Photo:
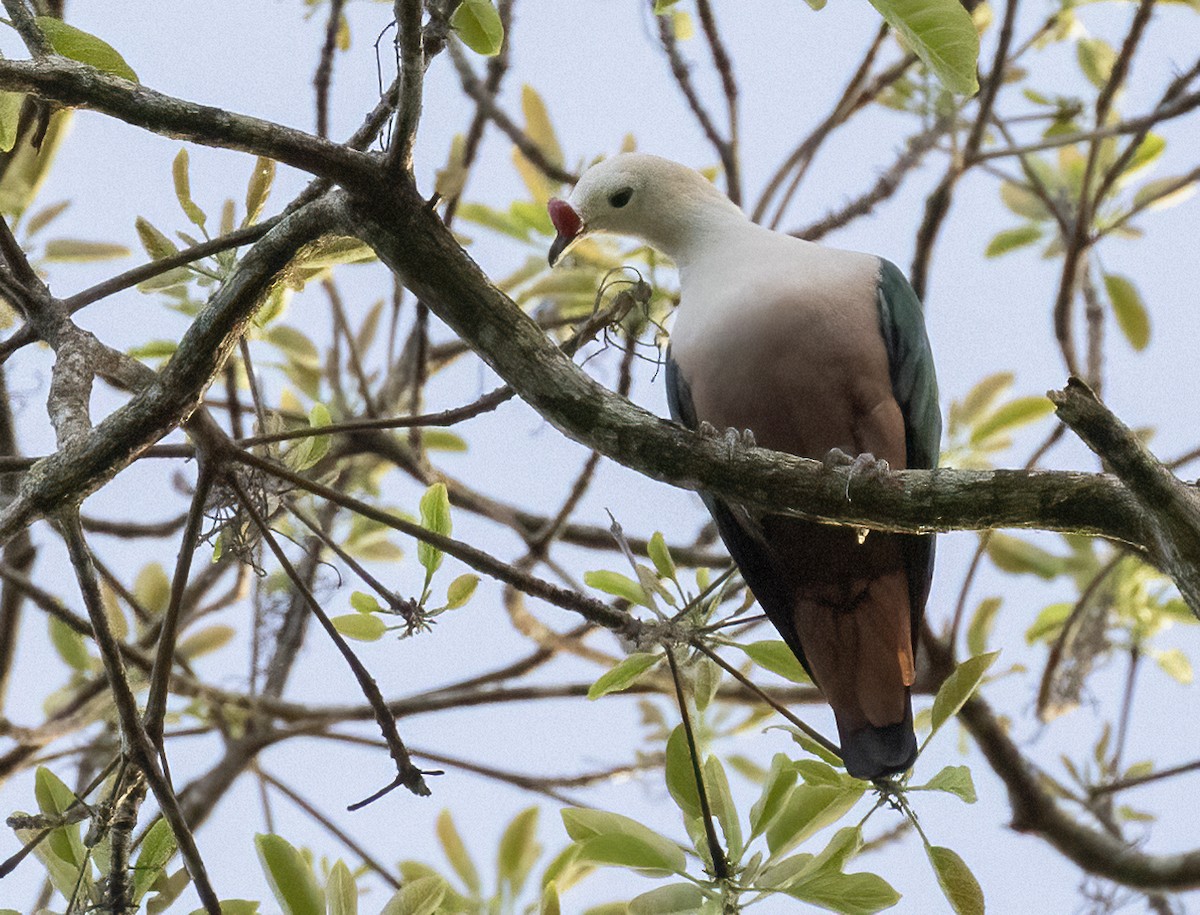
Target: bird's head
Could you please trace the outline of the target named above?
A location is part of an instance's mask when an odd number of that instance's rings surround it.
[[[547,207],[557,235],[549,251],[549,264],[554,265],[573,242],[591,232],[605,232],[638,237],[674,257],[689,233],[690,227],[710,214],[734,212],[741,216],[741,211],[697,171],[672,161],[643,153],[623,153],[600,161],[584,172],[568,200],[552,199]]]

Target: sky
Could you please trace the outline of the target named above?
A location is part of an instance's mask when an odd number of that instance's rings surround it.
[[[511,71],[500,103],[516,115],[523,81],[538,87],[571,163],[614,151],[633,132],[640,148],[704,168],[716,160],[671,83],[641,4],[607,0],[519,0]],[[80,0],[68,6],[72,22],[114,43],[149,87],[307,129],[314,124],[311,83],[323,20],[303,20],[296,0],[106,4]],[[961,184],[935,259],[925,306],[945,407],[988,372],[1013,370],[1018,394],[1037,394],[1066,382],[1048,319],[1059,266],[1030,250],[987,261],[981,255],[991,236],[1016,222],[998,206],[996,181],[972,174]],[[879,23],[867,3],[835,3],[819,13],[791,0],[763,0],[752,7],[716,4],[743,89],[743,171],[752,198],[781,157],[826,113]],[[1136,355],[1109,323],[1107,402],[1131,427],[1153,426],[1155,451],[1166,458],[1193,448],[1200,383],[1193,369],[1200,267],[1194,201],[1145,221],[1146,235],[1101,248],[1104,269],[1137,277],[1154,322],[1149,349]],[[400,722],[409,744],[529,772],[546,772],[549,744],[556,775],[624,761],[642,739],[634,703],[615,698],[584,706],[580,701],[457,712]],[[82,112],[40,199],[73,199],[55,234],[124,243],[137,250],[134,219],[141,214],[163,228],[186,228],[171,191],[170,165],[181,144]],[[973,749],[968,751],[980,798],[974,808],[942,796],[922,798],[918,810],[933,841],[956,849],[979,877],[992,912],[1076,911],[1080,873],[1041,841],[1008,831],[1004,789]],[[1045,649],[1026,649],[1022,634],[1041,606],[1070,597],[1059,585],[1035,584],[987,572],[971,594],[1004,594],[1006,607],[992,639],[1004,663],[1030,666],[989,689],[995,704],[1015,719],[1016,737],[1037,762],[1056,772],[1058,754],[1091,745],[1120,690],[1123,668],[1102,670],[1091,684],[1093,702],[1048,729],[1034,724],[1031,712]],[[409,856],[441,865],[432,827],[439,809],[450,807],[478,860],[488,862],[504,824],[536,798],[454,771],[435,781],[432,800],[396,794],[358,814],[337,814],[340,822],[386,862]],[[587,454],[516,402],[465,427],[473,449],[444,459],[446,472],[531,507],[560,499]],[[388,696],[413,693],[485,668],[522,650],[489,586],[464,611],[447,616],[431,636],[363,645],[359,652]],[[847,127],[816,162],[784,226],[803,225],[867,187],[899,151],[910,120],[882,111]],[[577,517],[602,524],[609,509],[629,531],[688,541],[704,518],[698,499],[606,463]],[[266,752],[262,763],[333,812],[377,787],[388,771],[382,752],[306,742]],[[198,838],[222,897],[268,897],[248,837],[262,828],[255,788],[246,779],[230,793]],[[1189,726],[1197,694],[1148,668],[1136,694],[1133,745],[1168,766],[1197,756]],[[350,3],[352,49],[336,61],[331,134],[348,135],[377,98],[374,39],[389,19],[390,4]],[[907,268],[924,200],[945,165],[939,154],[877,213],[826,239],[831,245],[878,253]],[[1192,63],[1200,34],[1200,16],[1181,4],[1158,11],[1122,105],[1130,112],[1145,111],[1170,75]],[[447,58],[433,63],[416,155],[418,180],[426,189],[470,115]],[[180,335],[185,321],[131,291],[85,311],[79,321],[117,347]],[[53,446],[43,406],[50,356],[30,348],[10,363],[22,447],[43,454]],[[898,912],[945,911],[918,843],[908,841],[861,861],[904,893]],[[89,513],[117,516],[135,497],[148,518],[170,517],[182,504],[160,468],[135,466],[87,503]],[[1128,801],[1163,815],[1146,842],[1147,851],[1181,850],[1197,844],[1192,817],[1179,815],[1178,797],[1196,793],[1197,775],[1140,791]],[[242,154],[191,147],[193,197],[213,213],[225,196],[240,197],[252,163]],[[354,684],[328,645],[311,638],[288,696],[302,701],[354,701]],[[671,835],[683,836],[659,778],[654,776],[590,792],[589,803],[642,817]],[[466,197],[500,206],[521,192],[504,137],[489,133]],[[949,617],[976,537],[957,533],[940,538],[938,570],[928,612],[936,628]],[[496,383],[487,370],[463,362],[431,391],[431,409],[464,403]],[[639,878],[610,870],[570,891],[566,912],[648,888]],[[381,267],[342,270],[343,293],[357,315],[391,288]],[[472,229],[472,254],[493,277],[503,276],[529,252]],[[1170,142],[1158,175],[1190,169],[1199,138],[1194,117],[1163,131]],[[66,676],[48,650],[27,636],[18,659],[17,684]],[[318,855],[346,855],[331,837],[314,834],[301,813],[278,804],[276,830],[308,840]],[[455,533],[506,556],[517,555],[516,539],[460,512]],[[58,295],[84,288],[112,271],[108,265],[54,265],[49,282]],[[1048,90],[1079,82],[1070,52],[1056,49],[1037,61]],[[918,763],[917,782],[964,758],[948,730]],[[1095,34],[1118,36],[1130,6],[1098,3],[1081,14]],[[36,871],[28,865],[0,884],[0,904],[22,906],[36,894]],[[96,548],[119,569],[136,570],[146,561],[145,546],[103,541]],[[213,658],[199,668],[214,683],[237,686],[245,656]],[[642,367],[632,395],[637,402],[665,415],[661,380]],[[201,740],[178,743],[178,772],[201,771],[216,746]],[[1095,469],[1095,460],[1081,445],[1069,441],[1049,454],[1048,466]],[[739,740],[735,751],[763,759],[789,745],[777,731]],[[21,776],[0,787],[0,808],[31,807],[30,779]],[[703,93],[721,110],[702,46],[685,44]],[[37,720],[42,691],[13,694],[8,714],[21,723]],[[268,210],[275,213],[306,177],[282,168]],[[288,320],[301,326],[325,308],[318,293],[295,299]],[[551,806],[542,811],[542,842],[554,852],[567,840]],[[595,678],[597,670],[555,662],[540,680]],[[1178,629],[1160,643],[1196,654],[1198,631]],[[613,564],[609,557],[576,550],[565,553],[578,570]],[[1020,437],[1004,463],[1021,464],[1044,428]],[[47,530],[38,529],[43,575],[59,555]],[[419,492],[393,474],[394,502],[413,507]],[[1029,3],[1020,22],[1025,34],[1050,8]],[[830,732],[833,720],[825,709],[804,708],[803,717]],[[587,368],[612,384],[614,364],[595,359]],[[757,790],[735,777],[736,796],[748,807]],[[575,622],[564,612],[546,611],[544,618],[563,629]],[[411,587],[417,576],[411,560],[394,573]],[[78,607],[72,583],[63,577],[55,590]],[[247,609],[239,606],[222,620],[244,627]],[[756,912],[795,911],[797,907],[766,901]],[[98,413],[120,401],[99,391]],[[349,587],[331,593],[331,605],[348,602]],[[364,912],[383,904],[378,890],[363,902]],[[12,853],[13,838],[0,835],[0,856]],[[0,48],[14,57],[21,51],[4,35]],[[174,547],[157,557],[169,568]],[[27,635],[42,624],[30,615]]]

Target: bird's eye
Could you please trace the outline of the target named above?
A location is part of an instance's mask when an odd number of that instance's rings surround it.
[[[609,203],[615,208],[622,208],[628,204],[632,196],[633,192],[633,188],[624,188],[612,194],[609,198]]]

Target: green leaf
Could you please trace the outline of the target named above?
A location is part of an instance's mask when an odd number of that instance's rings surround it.
[[[701,806],[691,754],[684,725],[680,723],[672,732],[666,743],[665,756],[665,779],[668,790],[677,805],[687,816],[695,818],[701,816]]]
[[[140,901],[163,873],[164,869],[176,852],[177,844],[169,824],[164,819],[159,819],[152,825],[143,838],[133,870],[133,889],[132,900],[135,904]]]
[[[720,688],[723,675],[721,668],[717,664],[707,657],[698,657],[694,663],[693,682],[693,697],[698,711],[704,711],[708,707]]]
[[[997,532],[993,532],[988,542],[987,550],[989,557],[998,568],[1011,574],[1032,574],[1047,580],[1053,579],[1064,571],[1066,564],[1065,559],[1017,537]]]
[[[272,834],[256,834],[254,842],[259,859],[272,891],[285,915],[325,915],[325,897],[317,883],[311,866],[302,854],[282,837]]]
[[[830,765],[836,767],[842,767],[842,760],[834,753],[805,733],[797,728],[787,727],[783,728],[804,751],[824,761]]]
[[[751,838],[753,839],[764,832],[781,810],[786,799],[796,784],[798,773],[793,763],[783,753],[776,753],[772,760],[771,767],[763,786],[759,799],[752,806],[750,814]]]
[[[586,571],[583,576],[585,584],[597,590],[623,599],[631,603],[651,607],[650,599],[641,584],[618,572],[606,570]]]
[[[1019,216],[1034,220],[1045,220],[1050,218],[1052,214],[1040,197],[1029,187],[1009,181],[1003,181],[1000,186],[1000,194],[1001,200],[1010,211]]]
[[[358,641],[371,642],[379,640],[387,631],[386,623],[379,617],[372,613],[356,612],[333,617],[331,621],[338,632],[347,637]]]
[[[966,643],[969,654],[974,655],[981,654],[986,650],[988,638],[992,628],[996,614],[1001,606],[1001,597],[989,597],[982,600],[976,609],[973,615],[966,634]]]
[[[996,651],[975,656],[964,661],[950,674],[940,687],[933,703],[931,723],[932,728],[930,737],[950,718],[958,712],[982,680],[985,673],[999,655],[1000,651]]]
[[[764,640],[738,647],[759,666],[795,683],[811,684],[811,680],[790,648],[782,640]]]
[[[464,188],[467,175],[467,170],[465,164],[465,136],[460,133],[453,136],[446,166],[436,171],[434,188],[435,192],[444,199],[451,199],[459,196]]]
[[[580,843],[579,861],[599,865],[626,867],[658,876],[664,876],[671,873],[685,873],[686,860],[682,850],[672,844],[670,852],[660,844],[647,842],[637,836],[612,834],[595,836]]]
[[[941,791],[956,795],[967,803],[972,804],[976,802],[977,796],[970,771],[967,766],[948,766],[939,771],[926,785],[910,787],[911,790]]]
[[[1180,649],[1170,649],[1154,653],[1154,658],[1162,670],[1178,682],[1184,685],[1190,685],[1193,681],[1193,669],[1190,661],[1186,654]]]
[[[457,874],[472,894],[477,895],[481,892],[481,883],[476,866],[459,834],[448,809],[443,809],[437,819],[436,829],[438,838],[447,859]]]
[[[970,16],[957,0],[871,0],[872,4],[888,23],[902,35],[907,45],[930,68],[949,91],[961,95],[972,95],[978,91],[976,68],[979,49],[978,34]]]
[[[83,636],[77,632],[57,617],[51,616],[49,620],[49,635],[52,644],[62,660],[75,670],[82,672],[91,671],[92,659],[86,647]]]
[[[659,663],[664,655],[660,653],[636,653],[628,656],[600,677],[589,689],[587,697],[594,700],[609,693],[622,691],[630,687],[647,672]]]
[[[350,600],[351,607],[359,613],[373,613],[381,611],[382,608],[377,598],[373,595],[360,591],[356,591],[352,593]]]
[[[510,886],[514,897],[520,894],[529,873],[542,851],[536,840],[538,824],[539,807],[530,807],[518,814],[507,827],[500,840],[497,855],[497,871],[500,884]]]
[[[426,530],[448,537],[452,530],[448,492],[444,483],[439,482],[430,486],[420,501],[420,523]],[[430,576],[440,567],[443,557],[442,551],[423,541],[419,541],[417,546],[418,560]]]
[[[251,900],[227,899],[219,901],[221,915],[259,915],[260,902]],[[189,915],[207,915],[206,910],[202,908],[193,911]]]
[[[357,915],[358,909],[358,890],[355,879],[347,865],[340,859],[332,866],[326,886],[327,915]]]
[[[176,646],[176,652],[186,660],[192,660],[203,655],[216,651],[231,641],[236,632],[232,626],[221,624],[206,627],[182,639]]]
[[[467,442],[460,436],[446,429],[428,428],[421,431],[421,442],[423,447],[428,450],[462,453],[468,450]]]
[[[135,227],[141,242],[148,255],[154,260],[160,260],[178,253],[178,247],[164,234],[143,217],[137,216],[135,223]]]
[[[1164,209],[1181,203],[1193,196],[1197,186],[1197,181],[1184,182],[1182,176],[1173,176],[1148,182],[1141,186],[1135,194],[1133,200],[1135,207],[1145,207],[1150,210]]]
[[[259,156],[256,160],[254,168],[249,179],[245,199],[246,215],[243,221],[243,226],[253,224],[257,221],[268,198],[272,187],[275,174],[275,160]]]
[[[985,908],[983,893],[978,882],[965,863],[957,853],[948,848],[936,846],[927,846],[926,851],[938,881],[947,899],[956,915],[983,915]]]
[[[971,433],[970,442],[975,447],[998,433],[1025,425],[1053,412],[1055,406],[1046,396],[1031,396],[1012,399],[977,424]]]
[[[173,161],[172,167],[174,187],[178,202],[190,221],[197,226],[203,228],[206,221],[206,215],[202,209],[196,205],[191,196],[189,169],[189,156],[187,148],[181,148]]]
[[[1055,638],[1076,605],[1072,602],[1063,602],[1049,605],[1040,612],[1026,632],[1025,637],[1027,644],[1031,645],[1042,639],[1048,639]]]
[[[161,614],[167,609],[170,598],[171,582],[160,563],[155,562],[147,565],[141,569],[136,578],[133,590],[134,597],[143,608],[154,614]]]
[[[1038,241],[1042,236],[1042,227],[1033,223],[1002,231],[996,234],[988,244],[985,250],[985,256],[991,258],[997,257],[1016,249],[1030,245]]]
[[[129,248],[121,244],[77,239],[55,239],[46,243],[43,259],[47,262],[73,262],[77,263],[102,261],[128,257],[131,253]]]
[[[868,783],[855,779],[851,779],[839,786],[801,784],[794,789],[788,797],[780,814],[767,829],[766,833],[768,846],[773,857],[784,854],[823,828],[837,821],[854,806],[866,789]]]
[[[553,883],[549,883],[545,885],[539,905],[539,915],[561,915],[561,908],[557,886]]]
[[[63,200],[47,206],[34,213],[25,224],[25,232],[27,236],[32,236],[37,234],[61,215],[72,203],[68,200]],[[0,94],[0,108],[3,104],[3,96]]]
[[[663,15],[670,11],[680,0],[655,0],[653,9],[654,15]]]
[[[1115,49],[1101,38],[1080,38],[1076,47],[1078,62],[1083,73],[1094,86],[1102,89],[1109,81],[1117,56]]]
[[[137,75],[118,52],[108,43],[57,18],[39,15],[35,20],[56,53],[135,83],[139,81]]]
[[[406,882],[400,891],[396,893],[382,910],[380,915],[435,915],[447,893],[448,885],[442,877],[435,875],[429,875]]]
[[[691,915],[699,910],[706,897],[700,888],[690,883],[675,883],[659,887],[634,898],[628,904],[629,915]]]
[[[1148,133],[1139,144],[1121,174],[1122,180],[1127,178],[1157,161],[1165,150],[1166,140],[1160,135]]]
[[[659,576],[665,579],[675,580],[677,575],[676,567],[662,533],[657,531],[649,539],[647,552]]]
[[[705,784],[711,809],[721,826],[730,859],[735,861],[740,859],[744,849],[743,838],[737,810],[723,765],[715,754],[708,757],[703,767]]]
[[[900,899],[901,895],[880,876],[869,873],[857,873],[851,874],[823,871],[784,892],[803,901],[847,915],[869,915],[893,907]]]
[[[13,149],[18,135],[20,114],[25,96],[21,93],[4,91],[0,93],[0,151],[8,153]]]
[[[1128,278],[1115,274],[1104,274],[1104,283],[1119,327],[1135,350],[1141,351],[1148,345],[1150,337],[1150,323],[1148,313],[1135,285]]]
[[[463,0],[454,13],[450,21],[459,38],[472,50],[483,56],[494,56],[499,53],[503,43],[504,35],[503,25],[497,10],[490,0]]]
[[[630,818],[615,813],[579,808],[564,808],[560,812],[567,833],[576,842],[584,843],[599,838],[621,837],[635,840],[640,848],[653,850],[652,858],[663,862],[661,868],[683,874],[686,869],[686,859],[683,851],[672,841]]]
[[[443,609],[451,610],[460,608],[468,602],[474,593],[480,581],[479,576],[471,573],[465,573],[455,578],[447,588],[446,603]]]

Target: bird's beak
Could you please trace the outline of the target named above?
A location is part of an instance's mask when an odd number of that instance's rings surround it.
[[[549,263],[552,268],[569,247],[583,234],[585,227],[580,216],[568,202],[558,198],[554,198],[548,201],[548,212],[557,234],[549,250],[548,257]]]

